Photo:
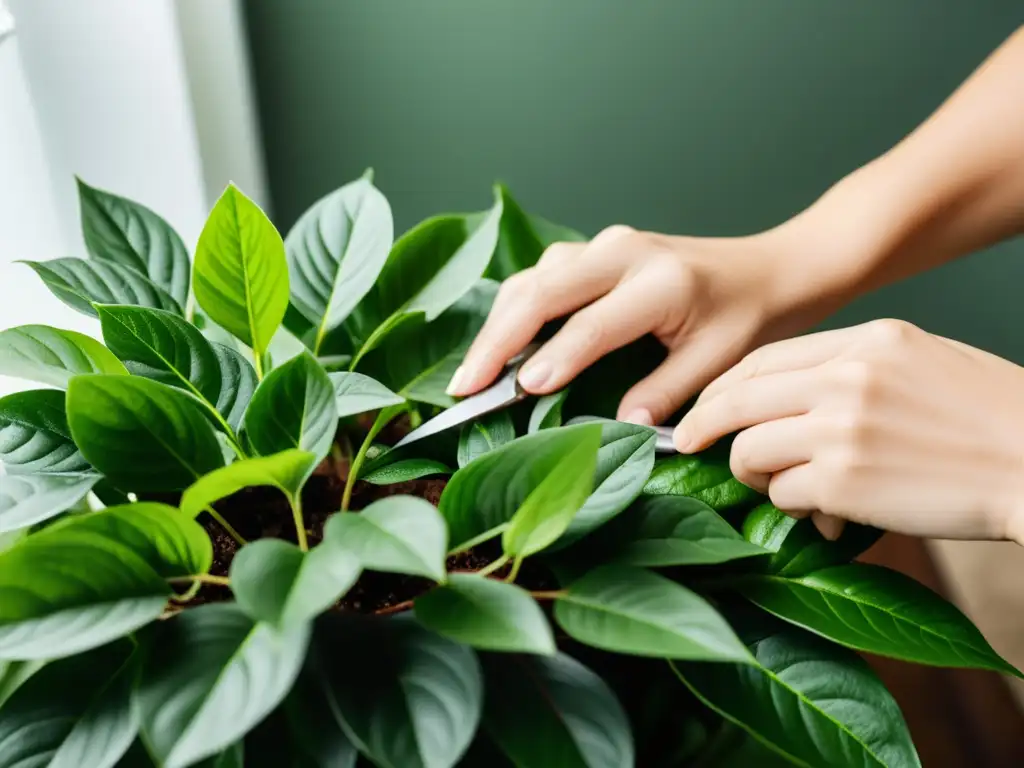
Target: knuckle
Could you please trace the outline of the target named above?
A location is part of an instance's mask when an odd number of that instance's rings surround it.
[[[867,398],[878,386],[878,373],[876,367],[867,361],[859,359],[841,361],[836,370],[840,383],[846,391],[851,393],[859,399]]]
[[[504,282],[499,290],[499,297],[504,301],[510,300],[518,304],[527,303],[532,304],[540,301],[541,285],[535,269],[528,269],[511,276]]]
[[[562,262],[569,258],[576,250],[572,244],[568,242],[557,242],[548,246],[542,254],[538,262],[538,266],[550,266],[554,264]]]
[[[905,343],[917,329],[911,324],[905,321],[891,318],[885,318],[870,322],[870,329],[875,343],[885,348],[897,347]]]
[[[596,235],[591,242],[591,247],[603,247],[634,236],[638,233],[634,228],[623,224],[616,224],[605,228]]]

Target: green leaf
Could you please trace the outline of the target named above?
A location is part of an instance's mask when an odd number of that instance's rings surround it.
[[[548,473],[530,492],[510,521],[503,534],[502,545],[507,554],[521,558],[541,551],[557,540],[568,528],[572,520],[591,493],[601,434],[600,428],[595,425],[585,427],[575,435],[577,441],[550,465]]]
[[[404,398],[396,394],[382,384],[370,377],[357,372],[336,372],[328,375],[334,388],[336,407],[340,418],[376,410],[403,403]]]
[[[998,656],[975,626],[957,608],[923,585],[902,574],[879,566],[857,563],[821,569],[796,578],[758,576],[738,581],[737,588],[755,604],[778,617],[854,649],[934,666],[990,669],[1018,676],[1020,672]]]
[[[447,532],[444,520],[436,508],[425,500],[410,496],[395,495],[378,500],[359,512],[334,515],[328,520],[324,530],[324,541],[354,554],[366,569],[387,572],[422,576],[437,581],[444,581],[447,544]]]
[[[570,227],[551,222],[539,216],[530,214],[528,218],[532,228],[545,249],[556,242],[584,242],[590,239],[584,234]]]
[[[292,304],[317,329],[314,344],[317,351],[325,335],[340,326],[364,296],[369,292],[388,258],[394,237],[394,228],[391,210],[386,199],[373,184],[371,175],[367,174],[320,199],[301,216],[285,239],[291,283]]]
[[[270,373],[257,389],[245,417],[245,430],[253,447],[260,455],[268,455],[295,448],[312,453],[321,459],[328,454],[336,434],[338,419],[333,385],[327,374],[311,355],[304,353]]]
[[[515,765],[533,768],[631,768],[636,764],[633,738],[628,717],[610,687],[592,671],[565,653],[553,657],[484,655],[482,659],[487,693],[482,726]]]
[[[9,474],[62,473],[87,472],[91,469],[72,440],[65,411],[65,394],[58,390],[35,390],[19,392],[0,399],[0,461]]]
[[[212,546],[203,528],[174,509],[154,502],[110,508],[92,513],[71,516],[21,540],[0,554],[0,659],[47,659],[70,655],[108,643],[158,618],[172,592],[165,579],[205,573],[212,562]]]
[[[389,464],[374,470],[359,478],[366,482],[377,485],[388,485],[406,482],[433,475],[445,474],[450,475],[454,471],[443,463],[428,459],[408,459]]]
[[[57,660],[44,667],[18,689],[0,710],[0,768],[23,768],[27,766],[44,766],[52,768],[113,768],[129,748],[138,730],[138,722],[131,709],[131,643],[120,642],[79,655]]]
[[[328,539],[308,553],[288,542],[267,538],[248,544],[239,551],[232,562],[230,573],[231,586],[240,607],[254,619],[282,627],[290,627],[307,622],[330,607],[351,588],[360,574],[361,564],[341,540]]]
[[[106,344],[127,366],[131,373],[153,379],[189,392],[207,405],[227,427],[236,428],[256,385],[255,372],[239,354],[222,346],[218,350],[199,330],[179,316],[164,311],[133,307],[99,305],[97,309]]]
[[[664,577],[638,568],[610,565],[596,569],[570,585],[566,594],[555,602],[555,617],[561,627],[572,637],[582,643],[611,652],[663,658],[722,661],[750,662],[749,653],[720,614],[699,595]]]
[[[545,247],[533,229],[528,216],[513,198],[505,185],[498,186],[503,206],[498,239],[494,254],[486,273],[486,277],[501,281],[516,273],[535,265],[541,257]]]
[[[868,526],[847,522],[838,541],[829,541],[820,534],[810,518],[796,519],[785,514],[770,503],[763,503],[747,514],[742,527],[744,537],[749,541],[762,547],[773,554],[759,563],[765,572],[781,576],[800,576],[825,567],[848,563],[872,546],[884,534],[881,530]]]
[[[790,628],[763,633],[750,645],[756,664],[673,663],[679,677],[703,703],[801,767],[827,766],[859,768],[921,765],[898,705],[865,662],[858,656],[798,630]]]
[[[541,430],[562,426],[562,406],[569,392],[568,387],[553,394],[539,397],[531,413],[528,425],[528,434],[532,434]]]
[[[277,488],[290,499],[295,498],[315,468],[319,460],[315,455],[294,448],[277,454],[238,461],[207,474],[188,487],[182,495],[180,506],[182,513],[193,519],[207,507],[248,487],[270,486]]]
[[[41,660],[29,661],[0,662],[0,707],[26,682],[37,672],[45,666],[46,662]]]
[[[140,273],[116,263],[104,261],[88,261],[72,258],[61,258],[42,262],[22,261],[37,273],[51,292],[66,305],[88,316],[97,317],[93,304],[117,304],[139,306],[161,309],[182,315],[182,308],[172,296],[151,282]]]
[[[703,455],[676,455],[656,462],[650,477],[642,491],[649,495],[676,495],[693,497],[707,504],[717,512],[754,502],[762,497],[733,477],[726,460]]]
[[[515,429],[510,415],[505,411],[499,411],[485,415],[474,421],[466,424],[461,428],[457,454],[457,461],[460,468],[464,467],[477,458],[515,439]]]
[[[446,583],[428,592],[415,600],[415,615],[418,621],[429,629],[456,641],[480,649],[498,651],[551,655],[556,652],[555,639],[544,613],[529,593],[518,586],[472,574],[453,573]]]
[[[738,559],[767,554],[766,550],[747,541],[709,506],[694,498],[674,496],[643,497],[622,516],[625,525],[628,521],[628,533],[624,536],[617,531],[623,544],[615,557],[616,561],[628,564],[649,567],[661,567],[716,564]]]
[[[80,374],[98,373],[116,375],[126,375],[127,371],[112,353],[92,337],[80,333],[62,330],[43,325],[24,325],[0,332],[0,375],[35,381],[64,389],[71,377]]]
[[[284,711],[286,721],[292,736],[292,751],[302,757],[293,768],[355,768],[358,752],[346,734],[327,697],[321,682],[321,676],[313,665],[307,665],[285,702]],[[272,735],[274,742],[280,742],[280,735],[276,731]],[[268,768],[276,768],[276,764],[268,762]]]
[[[224,462],[219,443],[201,405],[188,395],[159,383],[136,377],[90,375],[77,377],[70,382],[67,397],[68,420],[73,438],[87,461],[119,487],[130,490],[171,491],[183,489],[203,475],[222,466]]]
[[[213,208],[200,236],[196,249],[193,282],[196,301],[210,318],[254,350],[258,373],[261,369],[259,363],[281,323],[289,303],[289,277],[284,245],[278,232],[262,210],[233,185],[229,184]]]
[[[189,291],[190,264],[186,248],[180,237],[167,222],[147,207],[127,199],[90,186],[78,179],[78,189],[82,230],[86,248],[92,258],[114,262],[146,275],[150,281],[167,291],[181,306],[185,306]]]
[[[78,504],[92,489],[100,479],[96,474],[40,474],[36,475],[12,475],[0,476],[0,532],[14,531],[29,527],[57,516]]]
[[[479,723],[483,702],[483,690],[480,667],[473,650],[429,632],[403,616],[386,620],[361,618],[357,620],[335,615],[318,624],[316,639],[317,655],[326,668],[321,680],[334,712],[357,748],[375,764],[405,768],[452,768],[468,747]]]
[[[143,666],[137,686],[135,702],[149,750],[165,768],[184,768],[230,747],[276,708],[294,684],[306,654],[310,635],[309,624],[299,624],[281,632],[264,623],[255,623],[235,605],[222,603],[199,606],[162,623],[147,641]]]

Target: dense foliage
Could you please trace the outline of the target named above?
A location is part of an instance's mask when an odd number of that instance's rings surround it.
[[[533,400],[407,448],[390,450],[396,435],[453,403],[444,390],[504,278],[535,263],[548,243],[583,236],[524,212],[501,186],[490,210],[430,218],[395,240],[390,207],[368,174],[315,202],[283,239],[259,207],[231,185],[216,203],[192,255],[165,220],[139,204],[79,183],[86,257],[28,263],[60,301],[98,320],[104,341],[39,324],[0,332],[0,372],[47,385],[0,399],[0,761],[0,767],[373,766],[439,768],[458,765],[606,768],[683,765],[915,766],[920,763],[897,705],[857,650],[935,665],[985,668],[1016,675],[958,610],[924,587],[896,572],[851,561],[877,539],[878,531],[851,525],[835,544],[821,538],[810,523],[789,518],[730,475],[723,445],[701,455],[656,459],[654,431],[609,420],[619,393],[657,363],[657,346],[644,341],[618,352],[557,395]]]

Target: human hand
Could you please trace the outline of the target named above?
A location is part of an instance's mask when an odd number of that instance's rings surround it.
[[[449,394],[466,396],[492,383],[507,361],[529,344],[544,324],[566,314],[575,313],[520,371],[519,381],[526,391],[538,395],[558,391],[598,358],[651,332],[670,350],[663,364],[624,395],[617,417],[637,423],[660,424],[701,388],[754,347],[812,325],[830,294],[820,283],[822,271],[808,268],[801,259],[813,244],[810,239],[783,228],[748,237],[720,239],[665,236],[618,226],[606,229],[588,243],[556,243],[547,249],[537,266],[515,275],[503,283],[489,316],[450,385]]]
[[[1024,368],[961,343],[937,337],[901,321],[885,320],[780,342],[756,350],[706,388],[674,433],[677,448],[687,453],[701,450],[727,434],[739,431],[731,448],[731,470],[743,483],[767,493],[775,505],[795,516],[814,515],[816,525],[827,538],[837,538],[845,519],[911,535],[941,538],[1024,540]]]

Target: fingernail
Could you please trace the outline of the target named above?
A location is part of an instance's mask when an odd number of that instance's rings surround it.
[[[653,418],[649,410],[642,408],[638,408],[633,410],[625,417],[624,422],[645,426],[653,426]]]
[[[684,425],[681,422],[676,428],[673,434],[673,441],[677,449],[681,452],[685,453],[688,449],[692,440],[692,439]]]
[[[536,361],[529,364],[519,373],[519,383],[527,390],[534,390],[542,388],[546,382],[550,379],[553,372],[552,365],[544,361]]]
[[[466,375],[465,367],[460,365],[454,373],[446,390],[447,395],[457,395],[460,391],[460,387],[464,382]]]

